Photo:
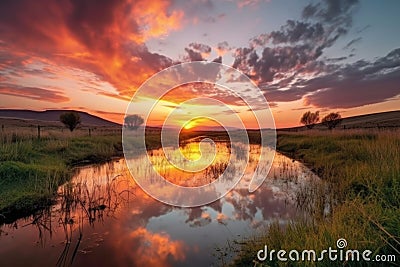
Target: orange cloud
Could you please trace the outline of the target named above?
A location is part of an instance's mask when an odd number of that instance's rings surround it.
[[[185,254],[186,250],[185,245],[182,241],[172,241],[169,235],[165,233],[153,233],[149,231],[143,227],[139,227],[129,234],[129,239],[135,243],[135,246],[127,248],[127,255],[132,255],[135,263],[139,266],[172,266],[173,262],[185,260]]]
[[[177,10],[174,11],[169,14],[165,12],[168,8],[170,4],[169,1],[143,1],[138,3],[135,7],[133,11],[135,16],[137,16],[139,21],[145,25],[145,26],[141,28],[141,32],[143,36],[143,41],[146,41],[148,39],[165,35],[172,30],[176,30],[180,29],[182,20],[184,15],[183,11]]]
[[[0,94],[15,96],[27,98],[37,100],[60,103],[63,102],[68,102],[70,99],[63,94],[64,93],[58,91],[34,87],[28,87],[18,86],[14,85],[0,84]]]
[[[215,49],[217,53],[217,55],[222,57],[223,56],[227,53],[232,50],[232,47],[230,47],[227,41],[223,41],[223,42],[218,43],[217,47],[215,47]]]
[[[183,12],[178,10],[169,13],[170,1],[135,1],[131,0],[91,2],[83,1],[54,1],[46,0],[39,6],[31,1],[25,0],[16,3],[4,2],[0,3],[0,26],[2,30],[0,34],[0,40],[6,42],[7,48],[0,47],[4,53],[5,48],[9,54],[20,54],[30,57],[42,58],[62,66],[70,66],[90,71],[112,84],[122,96],[131,96],[138,86],[152,74],[172,64],[172,60],[159,54],[149,52],[143,41],[156,37],[160,37],[180,28]]]

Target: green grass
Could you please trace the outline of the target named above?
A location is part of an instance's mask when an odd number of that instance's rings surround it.
[[[328,190],[322,190],[323,193],[310,195],[316,206],[310,219],[306,220],[298,219],[284,227],[275,222],[261,234],[249,239],[241,246],[239,255],[233,265],[253,266],[257,251],[267,244],[270,249],[300,250],[313,249],[320,251],[329,247],[336,248],[336,239],[345,238],[348,243],[347,249],[371,250],[374,254],[395,254],[399,260],[400,242],[400,136],[399,131],[389,132],[354,131],[342,132],[327,132],[312,131],[299,133],[278,133],[277,150],[289,156],[300,160],[306,164],[324,180]],[[320,202],[324,194],[328,194],[333,210],[328,214],[323,214]],[[343,266],[343,262],[326,262],[318,262],[318,266]],[[259,263],[265,266],[277,266],[286,265],[282,262],[267,262]],[[316,265],[309,262],[290,262],[290,266]],[[362,262],[358,265],[354,262],[347,262],[346,266],[365,266],[367,262]]]
[[[397,254],[400,249],[400,131],[388,132],[352,131],[307,131],[299,133],[278,133],[277,150],[293,158],[301,160],[324,180],[327,190],[314,190],[307,197],[312,198],[315,207],[311,210],[311,219],[295,221],[284,227],[277,223],[273,224],[261,234],[248,240],[240,248],[240,252],[234,263],[234,265],[253,266],[257,251],[267,244],[270,248],[292,250],[314,249],[320,250],[335,246],[336,239],[345,238],[348,242],[348,248],[361,250],[370,249],[375,254]],[[73,166],[104,161],[121,154],[121,135],[99,135],[90,137],[70,135],[56,138],[46,137],[40,140],[18,136],[2,138],[0,149],[0,221],[10,221],[14,218],[29,214],[49,204],[54,198],[58,186],[70,178],[73,173]],[[148,145],[159,146],[158,135],[152,134]],[[343,262],[321,262],[317,266],[342,266]],[[330,214],[323,214],[323,208],[327,198],[332,208]],[[276,262],[263,262],[273,266],[283,264]]]
[[[113,128],[94,131],[91,137],[87,136],[87,131],[75,132],[63,131],[59,128],[43,130],[41,139],[36,138],[36,127],[8,127],[8,132],[0,132],[0,222],[11,222],[20,217],[28,215],[51,204],[54,199],[58,187],[72,177],[75,166],[103,162],[111,159],[115,156],[122,156],[122,147],[120,130]],[[146,145],[148,149],[155,149],[161,147],[159,131],[148,132],[146,136]]]
[[[115,156],[121,156],[122,152],[121,139],[120,135],[86,136],[74,137],[73,135],[55,139],[47,138],[39,140],[34,138],[20,138],[0,143],[0,221],[11,221],[19,217],[31,214],[33,212],[50,204],[54,198],[58,186],[67,181],[72,175],[74,171],[74,166],[92,163],[104,162]]]

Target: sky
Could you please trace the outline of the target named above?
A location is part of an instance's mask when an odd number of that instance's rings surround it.
[[[218,62],[242,71],[261,91],[271,108],[277,128],[297,126],[302,113],[309,110],[320,111],[321,116],[333,112],[339,112],[344,117],[400,109],[400,44],[399,23],[400,1],[329,0],[314,1],[276,0],[163,0],[157,1],[133,0],[61,0],[57,1],[3,0],[0,4],[0,108],[40,110],[53,109],[72,109],[84,111],[121,123],[130,100],[144,82],[161,70],[180,63],[195,61]],[[162,118],[182,102],[193,97],[208,97],[218,95],[245,120],[249,116],[242,103],[217,86],[213,89],[196,85],[189,88],[177,88],[165,99],[161,100],[160,110],[153,111],[151,125],[160,125]],[[211,109],[204,103],[192,103],[191,108],[196,110]],[[149,105],[155,101],[150,95],[139,105]],[[185,124],[184,120],[176,120],[175,124]],[[257,127],[250,122],[248,127]]]

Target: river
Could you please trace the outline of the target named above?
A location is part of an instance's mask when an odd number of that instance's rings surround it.
[[[166,266],[219,266],[235,255],[235,246],[246,238],[266,230],[266,226],[272,222],[278,222],[283,225],[304,214],[304,208],[299,207],[299,196],[304,189],[318,179],[313,173],[300,163],[280,154],[276,153],[269,175],[260,188],[253,193],[248,194],[246,179],[242,179],[233,190],[217,201],[197,208],[180,208],[161,203],[144,193],[131,177],[123,158],[105,164],[88,166],[79,168],[71,181],[58,189],[58,195],[56,204],[27,218],[20,219],[13,223],[0,226],[0,266]],[[175,183],[192,186],[206,183],[210,179],[205,173],[189,177],[169,171],[162,174]],[[251,150],[249,163],[246,172],[247,176],[253,172],[258,161],[251,159],[257,155],[258,147],[253,145]],[[155,165],[160,164],[160,150],[154,150],[149,153]],[[228,147],[225,143],[218,143],[219,148]],[[189,157],[197,155],[190,153]]]

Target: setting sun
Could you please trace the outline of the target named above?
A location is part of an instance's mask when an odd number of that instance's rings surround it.
[[[185,130],[188,130],[192,128],[196,125],[195,121],[190,121],[186,123],[185,123],[183,127]]]

